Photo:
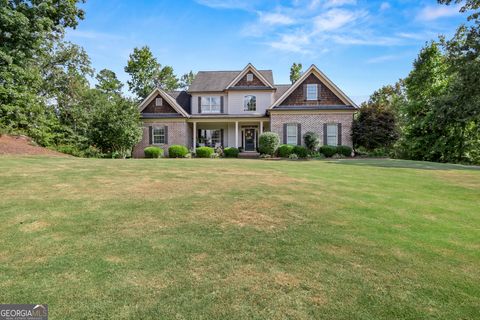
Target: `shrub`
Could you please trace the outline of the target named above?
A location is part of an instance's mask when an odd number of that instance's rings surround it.
[[[290,156],[291,153],[292,155],[294,148],[294,146],[285,144],[282,145],[281,144],[277,150],[277,155],[280,157],[286,158]]]
[[[319,152],[316,152],[311,154],[311,158],[316,160],[320,160],[325,158],[325,155]]]
[[[337,148],[334,146],[325,145],[320,147],[320,152],[327,157],[331,157],[335,154],[337,153]]]
[[[215,152],[211,154],[210,157],[210,158],[215,159],[220,158],[220,154]]]
[[[226,147],[224,150],[224,156],[228,158],[234,158],[238,157],[239,153],[239,149],[234,147]]]
[[[337,153],[342,155],[346,157],[351,157],[352,149],[352,148],[348,146],[340,145],[341,146],[337,146]]]
[[[338,153],[334,155],[333,154],[332,159],[343,159],[346,157],[342,154],[338,154]]]
[[[306,158],[308,156],[309,152],[307,148],[303,146],[294,146],[293,151],[299,158]]]
[[[304,143],[307,149],[312,152],[317,150],[320,143],[318,134],[313,132],[306,132],[303,137],[304,141]]]
[[[169,157],[172,158],[183,158],[189,153],[188,148],[182,145],[173,145],[168,148],[169,153]]]
[[[297,154],[293,153],[291,154],[287,157],[291,160],[298,160],[298,158],[299,158]]]
[[[266,133],[262,133],[259,137],[259,152],[262,154],[268,154],[272,156],[273,156],[278,147],[280,140],[279,135],[273,132],[264,132]]]
[[[268,154],[261,154],[260,157],[260,159],[270,159],[272,156]]]
[[[210,147],[200,147],[196,148],[196,156],[199,158],[210,158],[214,152],[214,148]]]
[[[144,149],[145,158],[158,158],[162,156],[164,151],[161,148],[153,146],[149,146]]]

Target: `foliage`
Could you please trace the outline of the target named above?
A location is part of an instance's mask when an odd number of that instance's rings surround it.
[[[393,145],[393,144],[398,138],[398,134],[396,124],[395,115],[391,110],[376,103],[370,104],[363,104],[362,105],[352,124],[352,139],[355,147],[364,147],[368,150],[372,150],[380,147],[387,148]]]
[[[351,157],[352,152],[352,148],[348,146],[342,145],[336,147],[337,149],[337,153],[346,157]]]
[[[317,150],[320,144],[320,141],[319,136],[317,133],[309,131],[310,132],[306,132],[303,136],[304,143],[306,147],[309,151],[313,152]]]
[[[234,147],[226,147],[224,150],[224,156],[227,158],[237,158],[239,154],[239,149]]]
[[[153,54],[148,46],[145,46],[141,48],[134,48],[133,54],[130,54],[129,59],[125,68],[125,72],[129,74],[131,79],[127,82],[130,91],[137,95],[138,98],[143,99],[147,97],[157,86],[167,91],[176,90],[179,86],[178,80],[173,72],[173,68],[169,66],[162,67]]]
[[[288,157],[289,160],[298,160],[299,158],[299,156],[297,154],[293,153],[291,153]]]
[[[294,62],[291,67],[290,70],[290,80],[292,84],[295,82],[301,77],[302,73],[302,64],[300,63],[296,63]]]
[[[192,83],[196,75],[196,74],[193,73],[193,71],[191,71],[181,76],[179,84],[179,87],[185,90],[189,90],[188,89]]]
[[[263,132],[259,137],[259,152],[262,154],[268,154],[272,156],[274,155],[277,149],[280,142],[280,138],[279,138],[278,134],[277,134],[273,132]]]
[[[299,145],[295,146],[294,145],[293,152],[300,158],[307,158],[308,154],[309,156],[309,151],[306,147]]]
[[[158,158],[163,156],[164,150],[161,148],[154,146],[149,146],[144,149],[144,152],[145,158]]]
[[[324,145],[320,147],[319,151],[326,157],[331,157],[335,154],[337,153],[337,148],[334,146],[326,145]]]
[[[200,147],[196,148],[196,156],[199,158],[210,158],[214,152],[214,148],[210,147]]]
[[[319,152],[315,152],[311,154],[311,158],[316,160],[320,160],[325,158],[325,155]]]
[[[293,153],[294,146],[293,145],[283,144],[279,146],[277,150],[277,155],[280,157],[285,158],[289,157],[289,155]]]
[[[120,96],[123,85],[121,81],[117,79],[117,78],[116,74],[112,71],[107,69],[102,69],[96,76],[96,78],[98,82],[95,87],[102,92],[106,94],[116,94]]]
[[[180,145],[173,145],[169,147],[168,152],[168,156],[171,158],[184,158],[189,152],[188,148],[186,146]]]

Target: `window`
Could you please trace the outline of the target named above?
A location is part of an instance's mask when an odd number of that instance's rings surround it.
[[[287,144],[293,145],[297,145],[298,141],[297,136],[298,132],[297,131],[297,124],[287,124]]]
[[[244,111],[256,111],[256,96],[250,95],[248,95],[244,97]]]
[[[153,144],[164,144],[165,142],[165,128],[153,128],[152,136],[153,140]]]
[[[208,130],[200,129],[199,131],[198,138],[198,142],[202,144],[205,144],[205,146],[215,147],[217,144],[221,144],[221,130],[219,129],[213,129]]]
[[[336,124],[328,124],[327,127],[327,144],[333,146],[337,146],[338,142],[338,125]]]
[[[221,100],[219,96],[216,96],[212,97],[202,97],[201,100],[201,109],[202,113],[220,113],[221,105],[220,107],[221,101],[219,100]]]
[[[156,98],[155,101],[155,106],[158,107],[163,105],[163,99],[161,98]]]
[[[306,100],[318,100],[317,84],[307,84],[306,95]]]
[[[252,73],[248,73],[247,76],[247,82],[249,82],[253,81],[253,74]]]

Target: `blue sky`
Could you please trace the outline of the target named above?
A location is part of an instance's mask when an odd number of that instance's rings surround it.
[[[162,65],[171,65],[178,75],[194,70],[241,70],[249,61],[259,69],[273,69],[276,83],[289,83],[289,67],[294,62],[302,62],[305,69],[314,63],[354,100],[359,102],[383,85],[391,83],[407,75],[420,48],[429,40],[436,39],[439,34],[452,35],[459,24],[465,21],[465,14],[458,14],[458,7],[439,5],[434,1],[410,0],[386,1],[336,0],[295,0],[285,1],[243,0],[142,1],[88,0],[83,6],[86,12],[86,19],[80,23],[76,30],[67,30],[67,39],[82,46],[87,50],[96,71],[106,68],[113,70],[124,83],[128,78],[123,69],[134,47],[148,45]]]

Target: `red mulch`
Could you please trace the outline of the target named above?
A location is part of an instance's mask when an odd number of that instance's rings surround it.
[[[0,135],[0,155],[38,155],[61,156],[66,156],[65,154],[58,152],[42,147],[36,145],[29,137],[24,136],[20,136]]]

